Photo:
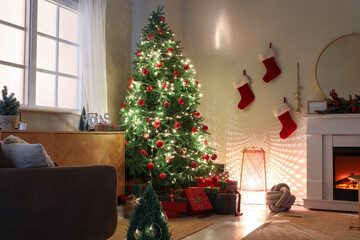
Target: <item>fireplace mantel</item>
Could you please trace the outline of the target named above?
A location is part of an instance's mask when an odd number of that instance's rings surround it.
[[[333,147],[360,147],[360,114],[329,114],[325,115],[308,115],[302,116],[307,119],[307,130],[306,134],[307,144],[307,197],[304,201],[304,208],[333,210],[346,211],[358,211],[358,203],[350,201],[333,200]]]

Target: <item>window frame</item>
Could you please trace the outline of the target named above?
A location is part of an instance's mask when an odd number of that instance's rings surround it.
[[[15,67],[23,69],[23,78],[24,82],[23,87],[23,102],[20,106],[20,110],[31,111],[69,113],[80,114],[83,103],[83,84],[80,71],[78,70],[77,76],[58,72],[59,52],[59,44],[64,43],[78,47],[78,55],[79,56],[79,43],[74,43],[60,38],[59,33],[59,17],[60,7],[64,8],[68,10],[77,12],[77,0],[44,0],[57,5],[57,22],[56,37],[37,32],[38,8],[38,0],[25,0],[25,22],[24,27],[0,20],[0,23],[24,31],[24,58],[23,65],[0,60],[0,64],[7,66]],[[36,105],[36,72],[49,73],[53,76],[55,76],[56,81],[55,98],[55,106],[53,107],[40,106]],[[56,67],[55,71],[38,68],[36,63],[37,59],[37,36],[41,36],[56,41]],[[77,79],[78,90],[77,99],[77,104],[76,109],[64,108],[58,107],[58,86],[57,82],[59,77],[65,77],[75,79]],[[79,69],[80,60],[78,56],[78,68]]]

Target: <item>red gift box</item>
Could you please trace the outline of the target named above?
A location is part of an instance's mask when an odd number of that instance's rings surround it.
[[[187,202],[178,202],[164,201],[160,201],[161,204],[164,211],[169,211],[182,212],[186,213],[187,211]]]
[[[188,207],[188,212],[187,210],[188,215],[193,215],[206,212],[212,210],[212,206],[206,193],[203,187],[188,187],[188,188],[184,188],[184,191],[187,198],[189,202]]]
[[[214,178],[196,178],[197,182],[197,187],[215,187],[219,186],[219,181],[217,180],[212,179]]]

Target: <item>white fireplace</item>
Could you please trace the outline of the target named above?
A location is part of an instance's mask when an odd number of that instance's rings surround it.
[[[359,211],[358,202],[338,200],[334,200],[334,190],[333,186],[334,180],[333,171],[333,147],[360,147],[360,114],[328,114],[326,115],[306,115],[307,121],[307,180],[307,197],[304,201],[304,207],[312,209],[337,210],[342,211]]]

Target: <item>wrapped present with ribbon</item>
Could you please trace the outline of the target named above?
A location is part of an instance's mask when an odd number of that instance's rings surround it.
[[[188,188],[184,188],[184,192],[189,202],[187,212],[188,215],[194,215],[202,213],[211,211],[212,210],[212,206],[206,193],[203,187],[186,187]]]
[[[187,212],[187,208],[188,200],[186,197],[182,196],[182,189],[180,190],[174,190],[171,188],[170,192],[156,192],[159,200],[162,205],[163,209],[166,213],[171,212],[177,212],[181,213],[181,212],[185,213]],[[175,214],[174,216],[180,216],[179,214]]]
[[[225,193],[213,194],[208,194],[208,197],[211,203],[213,208],[213,212],[219,214],[236,214],[234,215],[239,216],[241,215],[240,211],[241,197],[240,193],[236,192],[229,192]]]
[[[117,125],[118,124],[110,124],[109,127],[109,131],[116,131]]]
[[[231,180],[228,180],[224,181],[220,181],[219,185],[220,189],[221,192],[232,191],[238,191],[238,182],[236,181]]]
[[[94,130],[95,131],[110,131],[110,125],[108,125],[103,123],[99,123],[95,125]]]
[[[205,191],[208,196],[211,194],[215,194],[217,196],[220,192],[220,187],[207,187],[203,189],[205,190]]]
[[[213,176],[213,177],[206,178],[202,177],[196,177],[197,183],[197,187],[206,187],[210,186],[211,187],[215,187],[219,186],[219,181],[217,176]]]
[[[145,190],[147,186],[147,184],[128,183],[125,186],[125,193],[126,195],[131,194],[137,195],[138,196],[142,194]]]

